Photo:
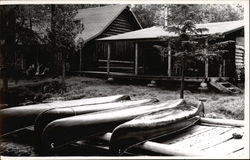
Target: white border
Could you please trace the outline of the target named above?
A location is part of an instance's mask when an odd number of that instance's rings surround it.
[[[245,33],[244,38],[245,36],[245,111],[245,131],[244,135],[245,149],[246,152],[244,157],[221,157],[221,158],[238,159],[245,158],[249,159],[249,0],[207,0],[205,1],[199,0],[154,0],[156,1],[150,0],[96,0],[72,0],[68,1],[64,0],[25,0],[27,1],[19,0],[0,0],[0,5],[28,4],[167,4],[223,4],[240,4],[244,6],[244,19]],[[201,159],[202,157],[183,157],[175,156],[167,157],[169,156],[155,157],[151,157],[146,156],[138,157],[91,157],[87,156],[81,157],[72,157],[0,157],[0,159],[7,160],[14,160],[12,159],[20,160],[27,159],[42,160],[46,159],[47,160],[57,159],[58,160],[72,159],[76,160],[83,159],[184,159],[182,158],[189,159]],[[211,155],[211,157],[203,157],[205,158],[212,158],[217,155]],[[214,159],[221,159],[218,157],[214,157]]]

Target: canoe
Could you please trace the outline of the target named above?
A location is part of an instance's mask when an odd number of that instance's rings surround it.
[[[152,104],[156,102],[158,102],[158,100],[154,98],[155,99],[149,99],[130,101],[132,100],[127,101],[123,101],[110,103],[99,104],[91,105],[80,106],[72,107],[67,107],[50,109],[43,112],[38,115],[35,121],[34,126],[35,132],[37,136],[40,136],[42,132],[46,125],[47,125],[51,122],[57,119],[73,116],[90,113],[99,111],[117,108],[126,108],[131,106],[140,105]]]
[[[110,147],[111,152],[117,155],[123,154],[127,149],[135,145],[139,144],[148,140],[151,140],[162,136],[166,136],[180,131],[189,127],[195,124],[200,118],[200,116],[203,116],[204,110],[204,106],[202,102],[199,102],[196,107],[189,105],[181,105],[177,107],[170,109],[166,110],[162,110],[139,116],[132,120],[122,124],[117,127],[113,130],[110,142]]]
[[[125,95],[113,95],[115,96],[100,97],[84,99],[74,100],[64,101],[60,101],[49,103],[31,105],[8,108],[0,110],[0,136],[4,136],[3,135],[8,133],[34,124],[35,118],[42,112],[52,108],[64,107],[77,106],[106,103],[111,102],[116,102],[122,100],[129,100],[130,98],[129,96]]]
[[[185,100],[180,99],[174,100],[167,101],[163,103],[150,105],[134,106],[129,107],[121,109],[114,109],[81,115],[70,117],[59,119],[52,122],[47,125],[44,130],[41,137],[42,147],[43,145],[44,150],[56,149],[69,143],[92,136],[107,132],[107,131],[111,131],[117,126],[138,116],[147,113],[155,111],[162,109],[166,109],[175,107],[183,104]]]

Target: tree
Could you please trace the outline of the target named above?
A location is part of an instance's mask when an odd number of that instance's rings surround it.
[[[15,42],[16,32],[15,30],[16,22],[15,6],[1,6],[0,11],[0,32],[1,36],[0,43],[0,59],[1,57],[0,64],[0,75],[2,79],[2,85],[0,89],[0,104],[2,104],[6,102],[6,95],[8,87],[8,75],[7,71],[8,67],[8,56],[13,55],[14,50],[13,50]]]
[[[243,15],[244,9],[243,11],[243,6],[239,5],[229,4],[208,4],[204,5],[201,5],[200,7],[202,11],[202,15],[203,21],[204,23],[213,22],[217,22],[232,21],[241,20],[243,19]]]
[[[194,9],[193,5],[178,5],[172,8],[172,12],[173,16],[169,16],[172,21],[173,25],[166,27],[166,30],[170,32],[174,32],[178,35],[177,38],[172,38],[171,40],[167,37],[162,38],[171,42],[171,48],[175,53],[175,57],[179,58],[181,62],[181,79],[180,98],[184,98],[184,90],[185,66],[187,61],[197,60],[201,60],[206,62],[210,59],[216,58],[221,60],[226,57],[228,52],[227,47],[234,41],[216,42],[216,41],[212,44],[208,44],[209,41],[217,40],[222,37],[218,34],[208,35],[201,34],[208,29],[204,28],[196,28],[195,23],[201,21],[193,11]],[[161,55],[164,55],[169,49],[165,47],[160,51],[162,51]],[[175,14],[180,13],[177,15]]]
[[[49,32],[51,42],[51,46],[53,49],[54,53],[58,53],[56,55],[58,59],[57,62],[60,63],[61,67],[62,77],[62,83],[64,83],[66,70],[65,68],[66,66],[65,62],[68,55],[69,54],[75,50],[75,42],[74,40],[78,32],[76,29],[76,25],[74,22],[74,18],[77,12],[76,7],[73,5],[51,5],[51,29],[50,34]]]
[[[46,36],[46,32],[49,28],[48,24],[50,23],[49,5],[1,5],[0,8],[0,72],[0,76],[1,80],[0,85],[0,103],[6,103],[5,99],[8,87],[8,78],[12,70],[16,67],[15,56],[16,48],[17,44],[28,45],[33,44],[37,44],[47,38]],[[66,52],[70,52],[70,48],[72,48],[74,34],[69,34],[73,29],[73,17],[75,12],[74,7],[75,5],[68,6],[64,5],[60,5],[58,11],[55,16],[56,23],[54,32],[58,35],[55,37],[56,45],[52,46],[57,46],[57,51],[61,51],[63,59],[65,59]],[[63,72],[65,77],[65,65],[66,64],[62,63],[64,72]],[[39,30],[45,36],[43,38],[39,34]],[[67,51],[64,51],[66,47]],[[65,60],[62,61],[65,62]]]
[[[244,7],[239,4],[189,4],[188,6],[192,7],[191,12],[193,12],[196,19],[192,19],[197,23],[206,23],[215,22],[232,21],[239,20],[243,19],[243,8]],[[140,4],[132,6],[132,9],[134,12],[139,21],[142,25],[144,27],[150,27],[158,25],[163,25],[164,23],[164,5],[162,4]],[[182,14],[179,9],[182,4],[167,4],[168,10],[168,24],[174,24],[179,20],[177,19],[182,20],[183,19]]]
[[[203,19],[203,14],[201,9],[201,5],[197,4],[189,4],[185,5],[181,4],[171,4],[167,5],[168,14],[167,17],[168,25],[180,25],[184,24],[184,21],[187,20],[191,20],[195,23],[202,23]]]
[[[142,26],[142,27],[146,28],[147,27],[151,27],[157,25],[161,25],[165,22],[164,21],[162,13],[162,7],[165,5],[161,4],[138,4],[133,6],[132,9]]]
[[[185,62],[187,58],[191,58],[195,54],[195,50],[198,42],[194,39],[193,35],[197,35],[203,31],[208,29],[202,28],[197,29],[195,26],[195,22],[194,19],[199,20],[196,14],[193,10],[193,5],[179,5],[175,6],[170,9],[171,13],[169,17],[172,21],[174,25],[170,26],[165,29],[171,32],[176,32],[174,33],[178,34],[178,38],[172,40],[172,49],[176,52],[175,56],[181,58],[181,83],[180,94],[180,98],[184,98],[184,87],[185,67]]]

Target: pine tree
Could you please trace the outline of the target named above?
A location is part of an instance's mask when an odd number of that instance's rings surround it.
[[[13,56],[15,42],[16,32],[16,11],[15,13],[16,7],[14,6],[1,6],[0,9],[0,36],[1,34],[0,43],[0,59],[1,57],[0,64],[0,76],[2,80],[2,86],[0,86],[0,104],[6,103],[6,97],[8,86],[8,70],[9,58],[12,54]]]
[[[207,35],[202,34],[209,29],[205,28],[196,28],[194,20],[196,16],[192,9],[192,5],[179,5],[175,8],[175,12],[181,13],[172,21],[176,22],[171,26],[166,27],[167,32],[174,32],[178,35],[177,38],[171,38],[171,39],[167,37],[163,38],[167,41],[170,41],[171,46],[171,50],[175,52],[175,57],[181,61],[181,79],[180,98],[184,98],[184,82],[186,69],[185,65],[188,60],[194,61],[195,60],[200,60],[208,63],[209,60],[214,59],[218,59],[221,64],[222,60],[226,58],[229,52],[227,48],[230,44],[234,43],[234,41],[214,42],[213,44],[209,44],[209,41],[217,40],[224,37],[219,34]],[[162,51],[161,55],[164,56],[168,52],[169,48],[165,47]]]
[[[180,94],[180,98],[184,98],[184,92],[185,62],[187,58],[191,58],[195,53],[196,48],[198,43],[199,42],[195,41],[194,35],[198,35],[204,31],[208,29],[204,28],[200,28],[198,30],[195,26],[195,21],[193,20],[197,17],[195,13],[192,10],[192,5],[177,5],[175,9],[175,12],[179,12],[178,16],[174,17],[172,17],[172,22],[173,20],[175,24],[171,26],[166,27],[166,30],[170,32],[174,32],[179,36],[175,39],[170,40],[172,41],[172,46],[171,50],[172,49],[176,52],[175,56],[181,59],[181,83]]]
[[[70,53],[74,52],[75,50],[75,42],[74,40],[77,34],[76,25],[74,22],[74,18],[77,13],[77,8],[73,5],[51,5],[51,16],[52,14],[51,21],[51,30],[49,34],[50,35],[51,43],[51,48],[53,48],[54,53],[58,59],[56,60],[57,64],[57,66],[61,66],[62,79],[62,83],[64,83],[65,79],[66,69],[66,59]]]

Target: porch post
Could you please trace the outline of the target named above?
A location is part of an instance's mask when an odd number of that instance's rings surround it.
[[[208,78],[208,72],[209,68],[208,63],[208,59],[206,56],[205,65],[205,77]],[[205,40],[205,45],[204,54],[207,55],[207,49],[208,43],[208,39]]]
[[[135,68],[134,69],[136,70],[134,71],[135,75],[138,75],[138,44],[136,41],[135,46]]]
[[[170,78],[171,74],[171,45],[169,40],[168,42],[168,75]]]
[[[108,47],[107,50],[108,48],[107,52],[108,50],[107,55],[107,73],[109,77],[110,71],[110,53],[111,55],[110,51],[111,53],[110,43],[108,43]]]
[[[25,68],[24,65],[24,56],[22,52],[21,55],[21,69],[23,70]]]
[[[79,71],[83,70],[82,69],[82,46],[80,46],[79,51],[79,61],[80,59],[79,66]]]
[[[223,59],[223,77],[227,76],[226,75],[226,61],[227,60]]]
[[[222,71],[222,66],[223,65],[219,64],[219,77],[221,78],[223,74]]]

